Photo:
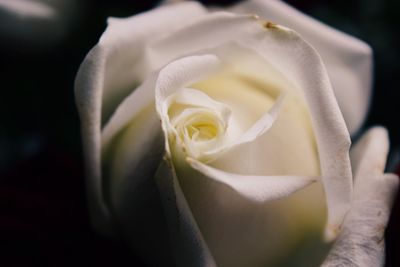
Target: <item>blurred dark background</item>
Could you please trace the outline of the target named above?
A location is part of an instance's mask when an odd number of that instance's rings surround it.
[[[90,228],[86,206],[78,115],[74,104],[73,83],[79,66],[87,53],[97,42],[106,26],[106,18],[110,16],[125,17],[147,10],[157,5],[159,1],[99,0],[81,0],[69,14],[74,14],[63,29],[63,35],[53,39],[39,32],[35,42],[28,36],[19,39],[8,33],[0,33],[0,266],[144,266],[136,255],[131,252],[123,242],[107,239],[96,234]],[[400,60],[399,49],[400,1],[394,0],[319,0],[288,0],[287,2],[304,12],[334,27],[364,40],[374,48],[375,70],[374,94],[366,126],[379,124],[388,128],[391,140],[391,163],[389,167],[392,172],[398,159],[400,144],[400,122],[397,116],[400,103],[398,64]],[[400,254],[395,252],[400,248],[400,199],[395,204],[390,223],[386,233],[387,251],[387,267],[400,266]],[[203,0],[205,4],[227,5],[239,1],[219,0],[209,1]],[[0,25],[3,21],[5,14],[0,12]],[[0,31],[6,27],[2,24]]]

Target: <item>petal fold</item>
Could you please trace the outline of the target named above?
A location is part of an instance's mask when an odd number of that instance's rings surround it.
[[[146,43],[156,35],[163,35],[163,27],[174,29],[182,27],[184,21],[190,18],[194,18],[205,14],[204,8],[196,3],[184,3],[161,8],[155,12],[151,11],[126,19],[111,19],[108,26],[99,43],[88,54],[79,69],[75,82],[75,98],[81,122],[84,156],[86,164],[88,197],[92,221],[96,229],[105,233],[112,232],[113,224],[111,220],[109,209],[105,203],[101,167],[101,130],[102,126],[109,118],[122,99],[133,91],[138,83],[142,81],[143,77],[148,75],[151,71],[146,69],[146,73],[143,72],[145,62],[141,58]],[[117,127],[104,139],[109,139],[125,125],[121,122],[128,122],[132,117],[120,119]],[[140,109],[128,114],[133,117]],[[150,95],[155,93],[151,92],[137,94]]]
[[[397,176],[393,174],[383,174],[385,164],[388,150],[388,138],[386,130],[380,127],[376,127],[369,130],[356,145],[353,151],[353,161],[357,163],[356,176],[354,191],[355,196],[350,211],[346,217],[342,226],[341,232],[326,260],[322,266],[324,267],[337,266],[355,266],[359,267],[380,266],[384,266],[384,233],[389,217],[392,204],[398,188],[399,181]]]
[[[171,239],[171,245],[175,257],[176,265],[179,267],[191,266],[196,267],[215,267],[217,266],[202,235],[185,197],[182,191],[181,187],[177,178],[175,170],[169,159],[165,159],[160,165],[156,173],[155,177],[161,196],[164,209],[167,219],[168,227]]]
[[[166,62],[156,66],[152,65],[149,61],[146,51],[148,44],[158,39],[167,36],[171,33],[183,27],[187,21],[198,18],[206,14],[206,10],[200,5],[194,2],[188,2],[177,5],[169,5],[163,6],[157,9],[124,19],[116,18],[108,18],[108,26],[101,38],[98,45],[106,48],[107,65],[104,70],[104,84],[102,96],[102,106],[103,122],[107,121],[109,117],[120,102],[125,97],[134,90],[137,85],[142,83],[146,79],[149,74],[163,66]]]
[[[244,175],[226,172],[202,163],[192,158],[187,158],[188,163],[195,169],[200,172],[205,176],[225,184],[236,190],[239,194],[255,202],[262,202],[274,200],[287,196],[305,187],[318,180],[318,177],[290,176],[262,176]]]
[[[267,27],[268,23],[253,15],[238,15],[221,12],[217,12],[196,20],[185,28],[179,30],[172,34],[153,43],[148,49],[153,58],[162,62],[167,59],[169,55],[180,55],[217,47],[227,43],[233,43],[252,50],[256,52],[267,62],[286,77],[293,85],[301,91],[311,114],[313,130],[316,137],[321,166],[322,176],[328,202],[328,227],[332,239],[350,207],[352,192],[352,176],[349,152],[351,142],[348,130],[337,102],[327,73],[320,57],[314,48],[305,41],[295,32],[282,26]],[[208,30],[212,27],[213,31]]]
[[[304,38],[308,42],[319,52],[325,64],[337,98],[341,110],[343,114],[350,132],[354,134],[360,129],[366,117],[368,111],[372,89],[372,50],[369,45],[354,37],[339,31],[327,25],[300,12],[282,1],[276,0],[249,0],[238,4],[229,10],[240,13],[253,13],[273,22],[289,27],[300,33]]]

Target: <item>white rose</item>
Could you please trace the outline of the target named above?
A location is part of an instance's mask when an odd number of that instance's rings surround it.
[[[356,132],[364,117],[368,100],[357,102],[352,97],[362,94],[364,85],[370,86],[370,48],[363,43],[308,19],[311,26],[327,30],[312,38],[320,48],[329,70],[329,76],[317,51],[294,31],[252,15],[240,15],[223,12],[210,13],[197,3],[183,3],[164,7],[126,19],[110,19],[108,28],[81,66],[76,82],[76,99],[81,118],[84,149],[88,175],[88,195],[94,226],[103,233],[120,234],[149,262],[157,266],[314,266],[322,263],[326,266],[335,266],[351,262],[358,266],[377,266],[383,263],[382,239],[393,195],[397,187],[397,176],[383,174],[388,148],[387,134],[383,128],[374,128],[364,135],[349,155],[350,141],[348,127]],[[304,16],[279,2],[270,1],[283,9],[290,10],[293,19],[304,20]],[[336,100],[347,107],[342,110],[348,121],[346,125]],[[331,88],[330,76],[338,98]],[[347,89],[353,92],[346,95],[342,92]],[[350,103],[356,111],[353,115]]]

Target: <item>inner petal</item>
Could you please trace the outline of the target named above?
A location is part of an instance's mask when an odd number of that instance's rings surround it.
[[[178,116],[172,117],[172,124],[179,134],[181,138],[187,138],[192,141],[199,142],[211,141],[221,136],[225,133],[226,125],[227,124],[219,114],[212,110],[205,108],[192,108],[188,107],[182,111]],[[172,104],[172,109],[174,106]]]
[[[181,145],[185,150],[187,154],[200,160],[208,160],[203,157],[208,151],[223,146],[227,140],[226,133],[230,112],[229,108],[225,105],[214,100],[209,97],[204,93],[196,89],[185,88],[168,97],[166,102],[168,106],[168,116],[172,131],[172,138],[178,138]]]
[[[210,140],[214,138],[218,135],[219,131],[219,129],[218,125],[213,119],[213,118],[206,115],[207,116],[197,116],[192,119],[185,127],[188,134],[191,139],[195,141],[206,141]]]
[[[259,88],[257,84],[253,81],[244,76],[241,76],[229,70],[225,70],[214,75],[205,80],[192,85],[190,86],[204,92],[216,101],[223,103],[229,107],[232,113],[231,119],[229,122],[228,130],[231,140],[236,140],[245,132],[263,115],[272,107],[278,94],[277,92],[266,93],[265,88]]]
[[[230,147],[229,151],[222,153],[210,162],[213,166],[224,170],[242,174],[273,175],[289,175],[298,174],[316,176],[320,175],[319,164],[319,158],[309,112],[301,92],[281,75],[265,63],[254,57],[240,57],[232,60],[229,65],[206,79],[191,85],[191,87],[201,90],[217,101],[224,103],[231,109],[232,113],[226,135],[233,141],[240,140],[246,132],[254,126],[260,118],[270,111],[275,104],[279,102],[280,95],[286,95],[273,126],[264,134],[250,143],[240,147]]]

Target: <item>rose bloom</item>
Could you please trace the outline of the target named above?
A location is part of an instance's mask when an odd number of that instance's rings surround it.
[[[384,262],[383,234],[389,215],[391,202],[397,188],[397,176],[383,173],[389,146],[386,129],[379,127],[368,130],[350,150],[350,134],[358,131],[367,112],[371,83],[371,50],[368,45],[309,18],[281,2],[255,0],[236,5],[229,11],[211,12],[194,2],[169,5],[126,19],[110,18],[107,30],[82,63],[76,81],[76,100],[81,118],[84,149],[87,171],[88,196],[93,224],[100,232],[125,238],[149,264],[157,266],[352,266],[381,266]]]

